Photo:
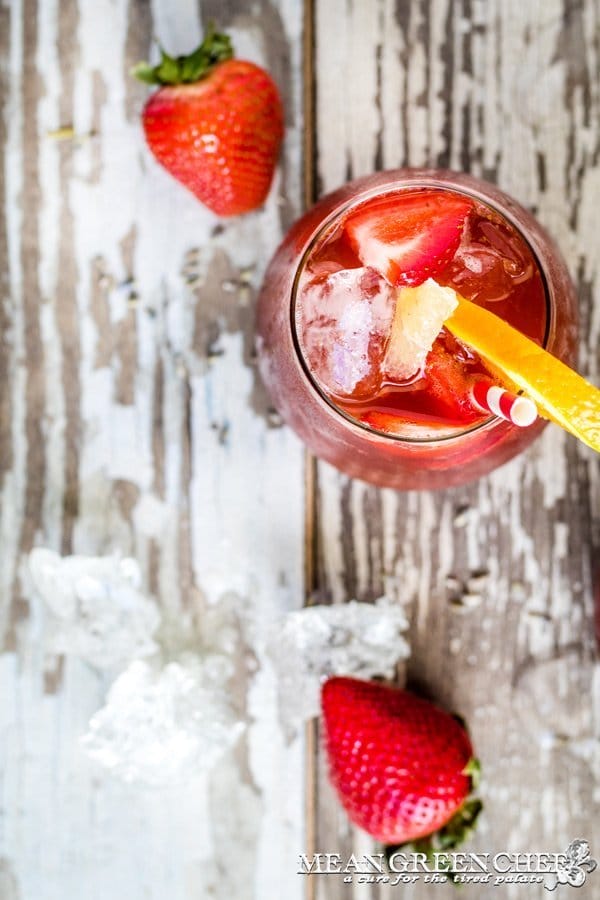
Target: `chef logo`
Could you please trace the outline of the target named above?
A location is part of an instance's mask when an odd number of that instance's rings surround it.
[[[403,886],[420,882],[430,885],[446,883],[449,879],[457,884],[484,884],[495,886],[514,884],[543,886],[550,893],[560,888],[582,888],[590,874],[596,870],[597,862],[591,855],[589,843],[581,838],[572,841],[564,853],[542,852],[410,852],[407,847],[396,848],[391,854],[377,853],[343,857],[338,853],[315,853],[310,857],[306,854],[300,855],[298,874],[308,876],[339,875],[345,883]]]
[[[551,876],[550,883],[546,881],[545,886],[548,891],[554,891],[559,885],[567,885],[578,888],[583,886],[586,882],[587,874],[593,872],[597,866],[597,861],[591,857],[589,845],[586,840],[575,840],[570,843],[565,853],[560,855],[555,875]]]

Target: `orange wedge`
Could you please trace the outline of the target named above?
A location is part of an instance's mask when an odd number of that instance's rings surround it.
[[[556,422],[595,450],[600,452],[600,391],[563,363],[494,314],[457,295],[459,304],[445,325],[459,340],[473,348],[507,385],[518,387],[534,401],[541,415]]]

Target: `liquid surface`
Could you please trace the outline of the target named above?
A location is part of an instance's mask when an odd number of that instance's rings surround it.
[[[513,225],[492,208],[457,192],[433,189],[415,189],[378,196],[347,213],[319,237],[306,260],[299,280],[295,310],[295,323],[300,347],[311,375],[330,402],[369,428],[401,437],[436,436],[472,427],[490,418],[468,399],[468,386],[476,376],[489,375],[477,355],[442,328],[423,364],[408,376],[400,377],[389,372],[389,347],[395,311],[406,284],[414,286],[433,276],[436,282],[487,308],[541,345],[546,332],[547,304],[543,278],[529,245]]]

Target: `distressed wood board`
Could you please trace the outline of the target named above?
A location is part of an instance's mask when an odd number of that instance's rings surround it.
[[[412,655],[407,680],[467,719],[482,765],[485,812],[471,847],[482,852],[563,850],[577,836],[598,847],[599,698],[592,601],[600,570],[598,458],[552,426],[528,452],[472,486],[435,493],[395,493],[353,482],[321,462],[317,466],[315,524],[318,531],[315,588],[322,598],[339,604],[349,596],[371,600],[387,590],[410,610]],[[427,165],[465,170],[497,183],[531,209],[556,238],[578,283],[581,304],[581,368],[598,384],[600,292],[594,220],[599,196],[600,100],[598,92],[600,8],[595,2],[393,2],[357,3],[317,0],[315,14],[315,189],[319,194],[376,168]],[[369,851],[373,845],[346,821],[333,799],[321,753],[316,753],[315,846],[344,854]],[[379,887],[313,877],[312,895],[320,900],[343,898],[429,897],[438,889],[427,885]],[[546,896],[542,886],[464,887],[472,894],[507,898]],[[457,583],[481,596],[477,606],[455,606]]]
[[[598,847],[598,674],[591,620],[600,559],[598,460],[557,429],[550,428],[527,454],[473,486],[430,495],[371,489],[305,457],[298,441],[278,420],[257,378],[252,356],[253,301],[265,265],[281,234],[306,202],[356,175],[403,164],[451,166],[497,182],[534,211],[558,240],[580,289],[582,320],[581,369],[598,384],[600,305],[596,251],[600,98],[600,9],[597,2],[473,0],[285,0],[176,2],[6,0],[0,1],[1,193],[5,224],[1,246],[0,567],[0,896],[1,900],[254,898],[383,899],[395,890],[296,876],[298,852],[368,852],[371,842],[348,824],[329,788],[315,730],[288,744],[277,722],[274,678],[260,637],[274,618],[308,598],[337,603],[391,593],[410,613],[412,653],[407,679],[468,718],[484,769],[485,817],[472,847],[482,850],[562,850],[577,836]],[[172,650],[202,634],[203,608],[215,575],[247,582],[253,634],[240,633],[239,700],[251,721],[245,740],[202,783],[160,796],[121,786],[91,767],[76,741],[106,693],[106,680],[75,659],[47,655],[45,614],[33,597],[23,559],[35,544],[78,553],[128,552],[137,558],[167,622],[164,638]],[[221,224],[163,172],[144,149],[138,114],[147,92],[127,75],[131,64],[148,55],[154,34],[174,53],[191,49],[210,17],[231,28],[239,54],[267,65],[285,93],[287,128],[285,151],[270,200],[260,213]],[[461,611],[448,600],[475,576],[482,601]],[[490,897],[543,896],[534,889],[493,888]],[[427,894],[423,885],[402,892],[417,900]],[[245,664],[255,654],[258,675]]]
[[[46,614],[32,596],[24,559],[31,546],[42,545],[67,553],[131,553],[141,564],[147,589],[158,598],[165,621],[163,640],[172,652],[202,636],[203,607],[216,575],[225,583],[248,582],[248,627],[262,635],[271,620],[302,603],[303,451],[295,437],[281,426],[257,378],[253,357],[253,301],[266,261],[301,204],[301,6],[294,2],[243,4],[85,0],[78,2],[0,3],[2,87],[2,200],[6,229],[0,261],[2,275],[1,632],[0,681],[0,895],[3,900],[99,899],[301,896],[301,880],[288,877],[303,841],[303,755],[300,741],[286,742],[279,727],[274,700],[276,684],[260,639],[240,633],[237,699],[250,724],[242,741],[207,778],[190,787],[157,794],[121,785],[92,766],[77,743],[91,714],[103,704],[107,681],[76,658],[54,658],[46,652]],[[158,167],[144,145],[139,114],[148,90],[129,77],[130,66],[150,53],[154,35],[174,54],[193,49],[208,18],[230,28],[239,54],[269,67],[286,95],[287,144],[274,188],[262,212],[222,223]]]

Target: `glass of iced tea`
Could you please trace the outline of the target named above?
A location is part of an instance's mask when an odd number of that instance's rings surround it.
[[[545,424],[517,397],[504,397],[483,361],[444,326],[455,294],[486,308],[567,364],[575,362],[577,323],[575,292],[565,265],[553,241],[529,212],[494,186],[464,174],[438,170],[399,169],[356,180],[324,198],[292,227],[268,267],[258,305],[257,336],[260,371],[281,415],[314,453],[353,477],[400,489],[442,488],[475,480],[516,455],[537,437]]]

